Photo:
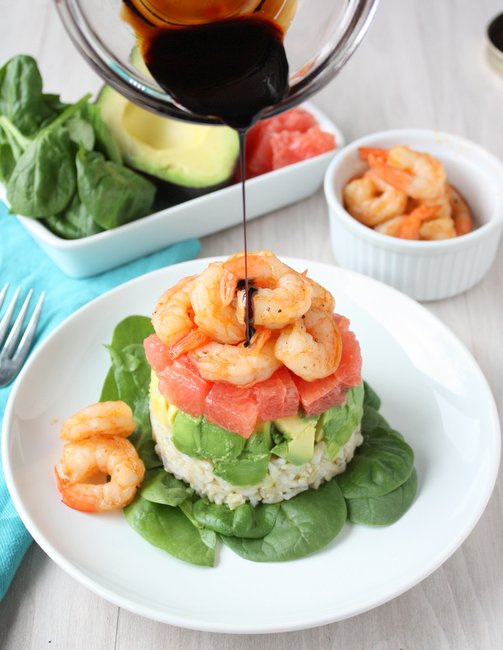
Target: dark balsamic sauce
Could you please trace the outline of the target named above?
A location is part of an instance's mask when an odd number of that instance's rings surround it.
[[[246,348],[256,331],[253,324],[254,314],[253,296],[258,291],[258,287],[254,286],[252,281],[247,277],[244,279],[239,281],[237,286],[238,290],[244,290],[244,298],[245,324],[246,340],[244,344]]]
[[[255,330],[253,326],[253,296],[257,289],[248,280],[247,256],[245,140],[247,129],[252,125],[260,111],[279,102],[288,92],[288,64],[283,43],[284,31],[272,20],[260,14],[245,15],[196,25],[159,27],[146,20],[130,0],[123,0],[128,11],[124,16],[135,29],[146,65],[154,78],[180,105],[197,114],[216,117],[239,132],[245,265],[245,312],[246,334],[245,346],[249,345]]]
[[[259,111],[280,101],[288,89],[288,65],[284,48],[282,30],[272,21],[251,15],[196,26],[158,29],[144,45],[143,54],[146,65],[157,82],[179,103],[196,114],[216,116],[235,129],[247,129]]]
[[[503,14],[500,14],[491,22],[488,28],[488,35],[491,42],[494,46],[498,50],[503,53]]]

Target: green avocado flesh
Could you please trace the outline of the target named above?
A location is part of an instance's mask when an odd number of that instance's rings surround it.
[[[239,154],[239,142],[237,133],[228,127],[198,125],[157,115],[143,109],[129,101],[110,87],[106,85],[100,93],[97,102],[101,109],[102,117],[117,140],[125,162],[131,167],[179,187],[210,191],[229,183],[234,174]]]
[[[342,406],[333,407],[320,416],[306,417],[302,414],[266,422],[246,440],[241,436],[209,422],[203,417],[195,418],[179,410],[176,414],[173,424],[172,440],[178,450],[192,457],[212,460],[214,464],[214,473],[234,485],[255,485],[261,482],[266,476],[271,455],[280,456],[295,465],[303,465],[312,459],[315,442],[325,439],[327,446],[326,457],[333,461],[362,419],[363,410],[363,385],[348,390],[346,401]]]

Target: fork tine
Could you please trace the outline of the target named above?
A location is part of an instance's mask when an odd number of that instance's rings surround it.
[[[5,338],[6,333],[12,317],[20,291],[20,286],[16,290],[14,295],[0,323],[0,346],[1,346]]]
[[[0,362],[6,358],[10,358],[17,345],[24,321],[33,292],[34,290],[30,289],[11,329],[2,351],[0,353]]]
[[[3,301],[8,290],[9,284],[10,283],[5,283],[0,292],[0,308],[2,307]]]
[[[39,320],[45,296],[45,292],[43,291],[40,296],[18,347],[12,359],[15,362],[22,364],[29,351],[33,339],[35,334],[37,325]]]

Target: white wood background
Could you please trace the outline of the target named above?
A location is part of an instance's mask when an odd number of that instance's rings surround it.
[[[0,648],[7,650],[37,650],[44,648],[63,650],[203,649],[208,650],[247,649],[310,650],[334,648],[349,650],[493,650],[503,648],[503,483],[501,479],[482,518],[466,542],[440,569],[406,594],[370,612],[342,622],[312,630],[276,635],[230,636],[188,631],[143,619],[102,600],[66,575],[34,544],[29,551],[9,591],[0,606]],[[489,20],[503,8],[498,0],[383,0],[375,21],[363,45],[338,78],[314,100],[341,128],[349,141],[368,132],[395,127],[434,127],[469,137],[503,158],[503,80],[486,64],[485,30]],[[48,90],[62,93],[65,99],[77,99],[84,91],[97,89],[101,83],[76,52],[60,24],[52,0],[0,0],[0,63],[16,53],[27,52],[38,57]],[[501,413],[503,409],[503,256],[501,247],[499,258],[487,278],[470,292],[449,300],[425,305],[451,328],[475,355],[492,388]],[[249,248],[271,247],[281,254],[334,262],[328,239],[327,210],[321,191],[308,200],[249,224]],[[202,255],[229,253],[241,248],[241,229],[237,227],[204,239]]]

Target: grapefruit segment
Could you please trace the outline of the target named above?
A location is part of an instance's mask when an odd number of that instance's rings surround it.
[[[303,133],[296,131],[284,131],[271,135],[270,143],[272,154],[272,169],[276,169],[290,165],[327,152],[335,148],[335,138],[333,134],[322,131],[319,127],[312,127],[307,132]]]
[[[321,131],[317,126],[317,122],[314,116],[304,109],[295,108],[281,114],[257,123],[249,129],[246,139],[246,175],[248,179],[271,171],[282,165],[278,164],[275,166],[273,161],[275,148],[281,147],[281,145],[273,145],[274,139],[277,135],[282,136],[289,142],[302,139],[304,143],[300,146],[294,162],[305,159],[297,156],[312,157],[335,147],[335,140],[333,135]],[[303,140],[302,135],[309,132],[316,129],[307,139]],[[293,139],[288,136],[294,134]]]
[[[148,362],[157,374],[161,373],[164,368],[171,363],[168,347],[160,340],[156,334],[152,334],[145,339],[143,344]]]
[[[299,407],[299,393],[290,373],[284,366],[278,370],[268,379],[255,385],[253,389],[257,402],[259,419],[265,421],[288,416],[296,415]]]
[[[258,415],[257,402],[252,388],[244,389],[230,384],[215,382],[206,397],[204,408],[204,416],[211,422],[227,430],[238,434],[248,439],[255,429]]]
[[[166,366],[159,376],[159,390],[166,400],[173,404],[186,413],[194,417],[199,417],[204,412],[205,401],[206,397],[210,391],[212,384],[201,377],[187,356],[178,357],[171,365]]]

